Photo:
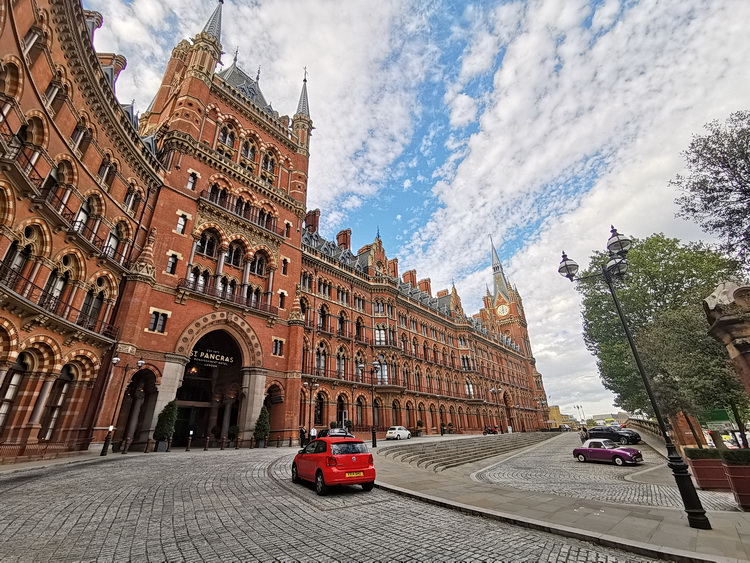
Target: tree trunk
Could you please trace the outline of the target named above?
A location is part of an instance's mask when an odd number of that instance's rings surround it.
[[[682,411],[683,416],[684,416],[699,449],[703,449],[702,440],[697,433],[695,429],[689,414]]]

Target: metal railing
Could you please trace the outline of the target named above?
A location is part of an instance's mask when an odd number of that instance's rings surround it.
[[[223,193],[210,192],[209,190],[204,190],[200,192],[199,197],[238,216],[255,225],[282,237],[285,236],[285,228],[278,228],[276,225],[276,218],[271,218],[261,219],[260,215],[261,209],[254,206],[245,206],[241,212],[236,209],[237,197]]]
[[[241,306],[275,315],[278,315],[278,307],[261,302],[254,297],[248,297],[242,296],[239,292],[231,293],[226,289],[219,288],[214,286],[207,285],[183,278],[178,281],[177,288],[214,298]],[[262,299],[267,299],[269,294],[264,292]]]
[[[96,317],[85,313],[60,300],[60,298],[36,285],[6,264],[0,264],[0,285],[44,310],[66,321],[111,339],[117,338],[118,328],[100,320]]]

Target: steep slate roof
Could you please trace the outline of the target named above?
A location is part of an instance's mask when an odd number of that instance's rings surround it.
[[[238,90],[264,111],[272,115],[274,111],[270,103],[266,101],[260,89],[258,80],[252,78],[237,66],[236,59],[233,62],[227,69],[220,71],[217,75],[226,82]]]

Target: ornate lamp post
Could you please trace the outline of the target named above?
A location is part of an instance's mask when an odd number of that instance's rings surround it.
[[[313,379],[311,383],[304,382],[302,386],[309,387],[309,392],[310,396],[309,400],[308,423],[308,436],[310,435],[309,431],[312,427],[313,420],[312,419],[312,406],[314,390],[315,389],[319,388],[320,385]]]
[[[677,451],[666,429],[666,425],[653,392],[651,383],[642,364],[632,335],[621,307],[614,286],[614,280],[624,275],[628,267],[626,257],[631,245],[631,239],[618,233],[612,225],[611,235],[607,242],[607,249],[609,253],[609,261],[601,266],[601,273],[577,278],[575,276],[579,268],[578,264],[572,260],[563,252],[558,272],[572,282],[596,277],[600,277],[607,284],[622,326],[624,330],[650,402],[665,442],[668,455],[668,465],[672,471],[684,505],[690,527],[700,529],[712,529],[688,471],[688,467]]]
[[[115,427],[114,426],[115,418],[118,413],[119,405],[127,375],[128,371],[135,368],[125,364],[123,378],[118,396],[117,397],[115,408],[113,412],[111,423],[109,426],[108,432],[106,436],[100,456],[107,456],[109,448]],[[119,357],[115,356],[111,361],[113,368],[121,361]],[[145,363],[144,359],[139,359],[136,364],[138,369],[142,368]]]
[[[579,415],[581,418],[583,427],[584,426],[586,426],[586,420],[585,413],[582,406],[580,405],[574,405],[574,409],[575,408],[579,411]]]
[[[374,397],[375,379],[379,372],[380,366],[378,362],[374,361],[370,370],[371,380],[371,419],[372,425],[371,427],[372,443],[373,448],[377,447],[377,441],[375,419],[375,402]],[[359,368],[362,373],[365,369],[365,364],[360,364]]]

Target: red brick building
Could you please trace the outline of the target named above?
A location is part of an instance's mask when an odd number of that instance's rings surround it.
[[[104,18],[66,0],[23,0],[0,6],[0,11],[0,119],[0,457],[100,446],[111,426],[115,448],[141,447],[152,437],[158,414],[173,399],[179,407],[175,439],[229,437],[248,443],[262,405],[271,411],[271,439],[296,437],[299,427],[351,420],[356,432],[398,424],[439,433],[441,424],[458,432],[479,432],[486,424],[526,431],[544,428],[547,417],[544,388],[531,351],[521,297],[508,282],[493,247],[494,290],[484,297],[484,308],[474,316],[465,315],[456,289],[432,292],[429,279],[419,279],[414,270],[399,274],[397,259],[388,259],[379,237],[354,253],[348,229],[329,242],[318,231],[319,211],[306,211],[312,122],[305,78],[294,116],[281,116],[267,103],[257,80],[241,70],[236,59],[220,71],[222,2],[217,5],[200,34],[175,46],[156,97],[139,119],[115,97],[117,77],[127,63],[121,55],[94,52],[91,39]]]

